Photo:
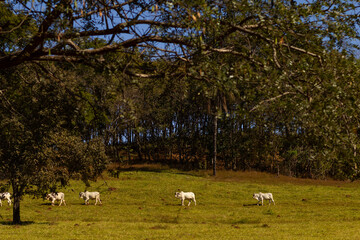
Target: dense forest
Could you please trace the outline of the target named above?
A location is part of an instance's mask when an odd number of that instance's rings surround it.
[[[358,48],[360,3],[356,1],[332,0],[295,1],[291,0],[228,0],[224,1],[202,0],[131,0],[127,1],[107,0],[102,1],[80,0],[0,1],[0,178],[8,181],[1,186],[3,190],[12,188],[14,195],[14,222],[20,222],[20,199],[25,193],[39,195],[60,185],[66,185],[71,178],[81,178],[87,185],[106,169],[108,165],[159,162],[184,169],[212,169],[216,175],[216,169],[257,170],[297,177],[349,179],[358,179],[360,158],[357,149],[360,138],[359,112],[360,74]]]

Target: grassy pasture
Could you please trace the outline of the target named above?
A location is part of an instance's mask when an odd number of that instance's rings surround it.
[[[349,183],[345,182],[302,180],[254,172],[220,172],[216,178],[212,177],[206,172],[182,172],[175,170],[149,167],[148,171],[126,170],[120,173],[119,179],[106,177],[107,186],[101,178],[88,189],[102,192],[103,206],[84,205],[83,200],[78,198],[78,192],[85,190],[81,181],[73,181],[69,187],[61,190],[65,193],[67,206],[52,206],[47,201],[25,197],[21,204],[22,221],[26,222],[21,225],[11,225],[12,209],[4,202],[0,210],[0,231],[2,239],[326,239],[360,239],[360,182]],[[195,192],[198,206],[180,207],[180,200],[174,197],[174,192],[178,189]],[[256,200],[252,199],[252,192],[273,192],[276,205],[255,206]]]

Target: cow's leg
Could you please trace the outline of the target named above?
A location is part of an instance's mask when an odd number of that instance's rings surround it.
[[[0,206],[2,206],[2,202],[0,198]]]
[[[196,207],[196,202],[195,198],[193,200]]]
[[[188,207],[189,205],[190,207],[191,201],[191,199],[189,199]]]
[[[59,206],[61,206],[63,200],[61,198],[60,201]]]
[[[184,206],[184,199],[181,199],[181,205]]]
[[[52,203],[51,205],[54,206],[55,202],[55,198],[54,200],[53,198]]]
[[[8,201],[8,205],[11,206],[11,199],[9,197]]]
[[[64,198],[63,201],[63,202],[66,207],[66,202]]]

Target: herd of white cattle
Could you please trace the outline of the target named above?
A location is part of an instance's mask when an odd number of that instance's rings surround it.
[[[95,200],[95,204],[93,205],[102,204],[100,197],[100,193],[98,192],[92,192],[84,191],[86,192],[81,192],[79,193],[79,197],[83,199],[85,201],[85,205],[89,205],[90,204],[89,200]],[[188,200],[188,205],[189,207],[192,201],[193,201],[196,207],[196,203],[195,194],[192,192],[185,192],[181,191],[175,193],[175,197],[181,200],[181,205],[184,206],[185,199],[186,200]],[[66,205],[65,196],[66,195],[62,192],[53,192],[46,195],[46,200],[52,201],[51,202],[52,206],[54,206],[56,201],[60,201],[59,206],[64,205]],[[257,205],[261,204],[262,206],[264,200],[269,200],[269,206],[272,202],[275,206],[275,201],[274,201],[272,193],[264,193],[258,192],[260,193],[255,193],[253,194],[253,198],[257,200]],[[7,200],[9,207],[11,204],[11,194],[8,192],[2,192],[4,193],[0,193],[0,206],[2,206],[2,200]]]
[[[99,203],[102,204],[100,197],[100,193],[98,192],[92,192],[84,191],[86,192],[81,192],[79,193],[79,197],[83,199],[85,201],[85,205],[89,205],[90,204],[89,200],[94,199],[95,201],[95,205]],[[62,204],[66,206],[65,195],[63,192],[53,192],[46,195],[45,199],[51,201],[51,205],[53,205],[54,206],[56,201],[60,201],[59,206],[63,205]],[[11,194],[8,192],[3,192],[5,193],[0,193],[0,206],[2,206],[2,200],[7,200],[9,206],[11,206],[12,201],[11,200]]]

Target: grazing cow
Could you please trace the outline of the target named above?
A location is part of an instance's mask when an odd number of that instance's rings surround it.
[[[270,205],[272,201],[275,206],[275,201],[274,201],[272,193],[264,193],[258,192],[260,193],[254,193],[253,196],[254,199],[258,200],[257,206],[261,202],[262,207],[263,205],[263,200],[266,199],[264,200],[269,200],[269,205]]]
[[[65,206],[66,204],[64,197],[65,196],[64,193],[60,192],[55,193],[53,192],[49,194],[47,194],[46,199],[52,202],[52,204],[50,205],[54,206],[55,201],[59,200],[60,202],[59,207],[63,202]]]
[[[175,193],[175,197],[181,199],[181,205],[184,206],[184,202],[185,200],[189,200],[188,206],[190,206],[191,201],[193,200],[195,204],[196,207],[196,205],[195,194],[192,192],[186,192],[180,191],[182,192],[177,192]]]
[[[102,203],[100,197],[100,193],[98,192],[92,192],[84,191],[86,192],[81,192],[79,193],[79,197],[85,200],[85,205],[89,204],[89,200],[91,199],[95,199],[96,200],[95,205],[99,202],[101,205]]]
[[[2,192],[4,193],[0,193],[0,202],[0,206],[2,206],[2,202],[1,200],[5,200],[3,199],[7,200],[9,206],[11,206],[11,194],[8,192]]]

